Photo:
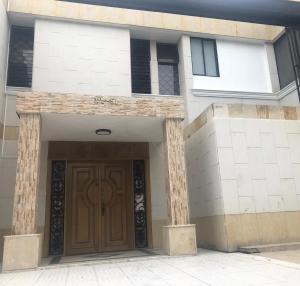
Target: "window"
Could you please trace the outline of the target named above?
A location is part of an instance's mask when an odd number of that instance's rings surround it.
[[[195,75],[206,76],[217,77],[219,76],[219,72],[217,54],[216,41],[209,39],[191,38],[191,48],[192,58],[193,74]]]
[[[8,67],[7,85],[15,87],[31,87],[32,83],[32,74],[33,52],[34,32],[33,28],[12,26],[11,30]]]
[[[178,66],[179,58],[177,45],[169,44],[157,44],[157,54],[158,64],[159,86],[159,91],[160,95],[179,95],[180,93],[179,81]]]
[[[150,42],[146,40],[140,40],[133,39],[131,42],[131,62],[132,84],[132,92],[135,93],[147,94],[151,94],[151,88],[150,65]]]
[[[274,48],[276,60],[279,79],[281,89],[283,88],[295,80],[295,75],[294,73],[292,61],[289,48],[288,38],[286,34],[285,34],[279,38],[274,44]]]

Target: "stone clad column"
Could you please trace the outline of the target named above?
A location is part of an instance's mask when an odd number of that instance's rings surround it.
[[[183,134],[182,119],[166,119],[164,129],[164,143],[165,147],[166,169],[167,179],[166,177],[167,186],[166,186],[168,201],[167,199],[168,217],[169,225],[164,227],[163,236],[164,249],[169,255],[192,254],[196,254],[197,250],[195,225],[189,224],[189,213],[188,196],[186,176],[185,156]]]
[[[152,40],[150,42],[150,59],[151,57],[150,63],[151,81],[151,93],[157,95],[159,95],[159,80],[158,69],[157,50],[157,45],[156,41]]]
[[[20,114],[20,121],[18,147],[18,152],[16,176],[15,194],[14,199],[12,227],[12,235],[4,237],[3,270],[11,270],[31,268],[37,267],[40,259],[41,243],[41,235],[37,233],[37,228],[36,224],[37,216],[37,197],[39,181],[40,158],[41,146],[41,119],[40,114]]]

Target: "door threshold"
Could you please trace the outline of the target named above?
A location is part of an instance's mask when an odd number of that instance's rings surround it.
[[[81,255],[65,256],[53,256],[46,258],[42,259],[42,264],[40,268],[55,266],[63,266],[63,265],[67,266],[71,264],[81,264],[100,263],[98,262],[105,263],[111,263],[119,261],[127,261],[133,259],[140,259],[159,256],[164,256],[160,250],[146,249],[134,249],[136,250],[113,252],[109,252],[86,254]]]

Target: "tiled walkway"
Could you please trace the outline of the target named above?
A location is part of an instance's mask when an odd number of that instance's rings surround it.
[[[177,257],[169,258],[157,256],[156,257],[136,258],[129,260],[109,262],[110,263],[96,262],[92,264],[81,264],[65,266],[55,266],[43,268],[33,271],[0,274],[0,286],[46,286],[50,285],[59,286],[102,286],[111,285],[126,286],[136,285],[140,286],[147,285],[151,286],[162,285],[182,285],[187,286],[192,285],[235,286],[300,286],[300,265],[257,256],[236,253],[230,254],[201,250],[197,256],[189,257]]]

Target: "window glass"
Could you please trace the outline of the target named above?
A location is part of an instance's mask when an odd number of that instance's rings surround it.
[[[213,76],[215,77],[219,76],[218,65],[216,46],[215,40],[195,38],[191,38],[191,43],[192,63],[193,69],[193,75],[209,76]]]
[[[174,64],[160,64],[158,65],[159,79],[159,91],[160,95],[180,95],[179,86],[178,65]]]
[[[158,73],[159,77],[159,95],[179,95],[180,93],[179,83],[178,64],[179,60],[178,49],[177,45],[173,44],[164,44],[158,43],[157,46]]]
[[[202,40],[200,39],[192,39],[191,42],[192,61],[193,70],[193,74],[196,75],[205,75],[204,60],[203,53],[203,49]]]
[[[204,54],[204,58],[206,71],[206,75],[209,76],[217,76],[218,74],[216,61],[215,50],[215,43],[216,42],[212,41],[203,40]]]

